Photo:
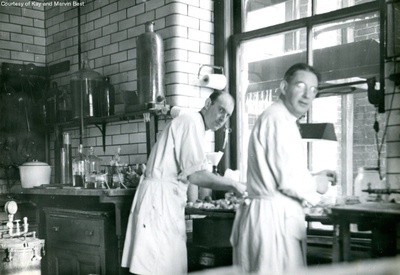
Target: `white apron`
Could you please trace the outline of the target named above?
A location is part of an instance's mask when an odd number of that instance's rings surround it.
[[[284,272],[291,275],[294,270],[306,264],[305,259],[304,247],[306,235],[306,228],[304,211],[299,201],[305,200],[313,204],[319,201],[319,196],[316,192],[315,182],[307,168],[307,161],[302,139],[296,124],[296,118],[287,109],[281,100],[273,104],[262,113],[256,122],[249,140],[247,182],[247,189],[250,199],[248,204],[243,204],[237,211],[232,231],[231,240],[233,248],[234,264],[241,266],[245,272],[259,272],[263,274],[278,274]]]
[[[145,178],[139,185],[138,189],[133,202],[129,218],[121,266],[128,267],[130,272],[140,274],[182,274],[187,273],[186,227],[185,229],[184,209],[186,202],[186,197],[187,185],[172,179],[168,180],[149,179]]]
[[[182,115],[172,120],[164,129],[153,147],[147,162],[146,177],[139,185],[135,195],[128,223],[121,266],[129,268],[130,272],[142,274],[178,274],[187,273],[186,233],[184,211],[187,198],[186,194],[188,185],[187,176],[205,168],[205,155],[204,151],[205,135],[205,126],[200,113]]]
[[[266,270],[270,274],[280,274],[283,272],[289,272],[306,265],[306,229],[303,209],[297,202],[281,194],[275,196],[267,197],[257,197],[251,198],[247,204],[243,203],[237,210],[231,235],[231,243],[233,247],[233,264],[241,266],[243,272],[265,274]]]

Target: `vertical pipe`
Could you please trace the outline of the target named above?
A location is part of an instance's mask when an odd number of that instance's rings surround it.
[[[84,111],[83,113],[84,107],[84,102],[82,82],[81,80],[80,95],[80,121],[79,134],[79,138],[80,144],[83,144],[84,128]],[[78,8],[78,68],[80,72],[81,70],[81,26],[81,15],[80,4],[80,0],[77,0],[79,4],[77,8]]]
[[[80,4],[80,0],[78,0],[79,5],[78,5],[77,9],[78,15],[78,68],[80,71],[81,67],[81,27],[80,29],[81,23],[81,15]]]
[[[385,1],[381,0],[380,2],[379,0],[380,20],[380,38],[379,36],[380,44],[379,42],[380,48],[380,80],[379,78],[380,86],[379,92],[378,107],[378,112],[380,113],[384,113],[385,111],[385,76],[385,60],[386,54],[385,52],[386,48],[385,33],[387,21],[386,10],[387,7]]]
[[[229,72],[230,70],[228,62],[228,40],[229,36],[233,33],[233,26],[231,10],[232,10],[232,3],[229,3],[223,0],[215,0],[214,3],[214,14],[215,22],[214,37],[215,41],[214,54],[214,68],[218,68],[222,70],[222,74],[224,74],[223,68],[226,67],[226,74],[228,82],[229,82]],[[224,150],[223,146],[225,138],[225,133],[224,128],[215,132],[215,151],[225,151],[223,157],[218,165],[219,171],[224,172],[226,169],[231,167],[230,158],[231,160],[230,141],[227,146]],[[229,85],[224,90],[234,96],[229,89]],[[228,125],[230,124],[230,121],[227,121]]]

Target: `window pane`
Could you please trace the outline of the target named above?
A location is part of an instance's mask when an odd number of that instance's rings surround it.
[[[392,35],[387,35],[387,57],[396,57],[400,56],[400,35],[398,35],[398,34],[400,30],[400,2],[392,2],[394,3],[389,3],[387,7],[387,33]]]
[[[379,44],[379,17],[377,13],[372,13],[361,16],[353,17],[343,20],[332,22],[314,27],[312,31],[313,39],[313,55],[314,65],[321,73],[323,82],[333,83],[346,82],[374,77],[379,80],[380,65]]]
[[[357,5],[369,2],[376,1],[374,0],[325,0],[314,0],[315,6],[315,14],[319,14],[337,10],[340,9]]]
[[[237,92],[237,108],[238,134],[238,167],[241,172],[241,179],[245,180],[247,168],[247,153],[248,139],[256,119],[261,112],[270,105],[272,101],[276,100],[279,94],[279,84],[286,70],[295,63],[300,62],[306,62],[305,48],[305,41],[306,37],[304,28],[293,31],[252,40],[242,43],[238,52],[239,61],[238,70],[240,71],[239,88]]]
[[[342,185],[341,166],[341,160],[340,156],[343,142],[341,133],[342,133],[341,115],[342,103],[341,96],[329,96],[331,97],[318,98],[314,100],[312,107],[312,112],[310,121],[314,123],[333,123],[335,130],[337,141],[327,141],[325,140],[315,141],[309,144],[311,162],[309,160],[310,170],[317,172],[326,169],[330,169],[337,172],[337,188],[330,188],[330,196],[334,198],[343,191],[341,190],[337,190],[338,186],[340,189]]]
[[[266,27],[302,18],[310,16],[311,12],[310,0],[242,0],[243,21],[243,25],[242,27],[244,31],[249,31]]]
[[[346,173],[338,176],[343,182],[344,191],[349,195],[361,195],[353,193],[353,188],[352,184],[359,167],[377,166],[376,142],[373,127],[376,110],[374,106],[368,102],[366,79],[374,77],[378,83],[380,70],[379,37],[380,26],[378,13],[373,13],[315,26],[312,31],[313,39],[312,43],[314,66],[321,72],[323,84],[319,94],[320,98],[314,101],[310,118],[314,122],[334,122],[338,137],[338,147],[335,153],[333,145],[323,142],[311,144],[311,164],[313,169],[320,169],[325,166],[332,166],[330,158],[336,156],[337,171]],[[328,87],[340,83],[349,83],[349,87],[343,85]],[[337,115],[337,117],[326,117],[327,113]],[[377,120],[383,125],[383,116]],[[375,88],[379,90],[379,82]],[[326,152],[332,155],[327,157]]]
[[[337,138],[337,142],[323,141],[314,142],[310,144],[311,154],[310,168],[315,171],[323,170],[327,168],[336,170],[338,174],[338,187],[343,187],[343,190],[336,190],[340,195],[342,191],[348,195],[353,195],[360,196],[360,188],[353,186],[353,182],[357,174],[359,167],[378,167],[378,149],[374,128],[375,117],[376,111],[375,107],[368,102],[367,92],[348,95],[341,95],[315,99],[312,108],[311,121],[315,123],[322,122],[330,122],[334,124]],[[380,149],[382,154],[380,157],[382,167],[381,171],[385,171],[386,148],[384,144]],[[385,114],[381,114],[376,117],[381,129],[385,124]],[[349,174],[348,177],[342,172],[346,170]],[[379,140],[379,146],[382,140]],[[381,137],[382,133],[377,136]]]

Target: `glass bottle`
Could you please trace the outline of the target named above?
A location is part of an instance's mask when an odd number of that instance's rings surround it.
[[[111,172],[110,171],[111,177],[111,184],[112,188],[120,188],[123,183],[123,176],[122,171],[123,165],[121,162],[120,157],[120,153],[121,149],[119,146],[117,151],[110,162]]]
[[[63,147],[60,149],[62,150],[61,157],[61,183],[64,185],[72,185],[73,180],[72,177],[72,149],[70,137],[69,133],[65,132],[67,133],[63,133]]]
[[[106,76],[108,77],[105,77],[104,88],[103,94],[101,98],[101,104],[102,116],[107,116],[114,115],[115,95],[115,91],[114,87],[111,83],[110,81],[110,77]]]
[[[96,175],[100,172],[100,158],[94,154],[94,148],[90,146],[89,153],[89,154],[87,158],[86,175],[86,182],[87,188],[95,188],[96,179]]]
[[[84,145],[80,144],[76,155],[72,162],[73,178],[73,186],[76,187],[83,187],[85,182],[85,177],[87,157],[86,156],[83,152],[83,146]]]

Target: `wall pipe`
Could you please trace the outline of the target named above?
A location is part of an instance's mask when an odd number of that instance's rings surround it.
[[[83,144],[84,128],[84,96],[82,92],[82,82],[81,80],[80,99],[80,108],[79,113],[80,121],[79,134],[79,138],[80,144]],[[78,33],[78,67],[79,73],[81,70],[81,43],[81,19],[80,0],[78,0],[79,5],[78,6]]]

